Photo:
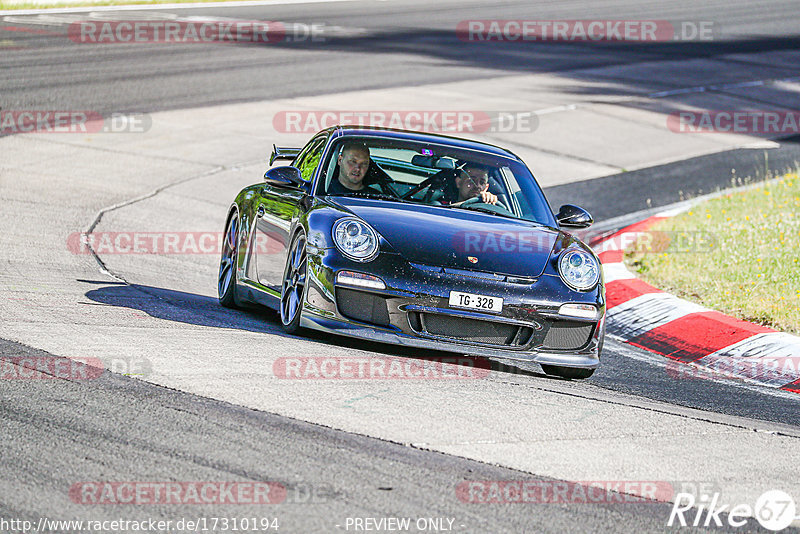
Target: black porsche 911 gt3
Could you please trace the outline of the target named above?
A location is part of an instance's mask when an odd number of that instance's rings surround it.
[[[547,373],[570,378],[589,378],[598,364],[604,336],[605,296],[600,261],[589,247],[562,228],[586,228],[593,222],[589,213],[573,205],[565,205],[554,215],[533,175],[520,159],[507,150],[479,142],[433,134],[353,126],[328,128],[314,136],[303,149],[275,147],[270,160],[291,160],[291,166],[274,167],[265,172],[264,181],[241,190],[228,213],[218,280],[219,301],[225,306],[263,305],[278,310],[285,330],[291,333],[306,328],[383,342],[483,356],[534,361]]]

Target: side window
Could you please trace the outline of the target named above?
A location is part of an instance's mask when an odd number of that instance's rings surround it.
[[[298,156],[293,165],[299,169],[303,178],[307,182],[311,180],[318,165],[325,145],[326,138],[324,136],[312,140],[303,152]]]

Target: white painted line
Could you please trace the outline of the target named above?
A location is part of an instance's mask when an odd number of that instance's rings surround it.
[[[732,192],[730,189],[724,189],[716,192],[702,195],[688,200],[681,201],[656,208],[650,208],[605,220],[593,226],[591,230],[597,233],[603,231],[623,230],[631,225],[642,221],[664,211],[681,208],[688,209],[707,200],[721,197]],[[735,188],[735,192],[743,192],[762,187],[772,185],[783,179],[783,175],[766,181],[760,181],[741,186]],[[600,247],[599,242],[595,247]]]
[[[603,277],[605,284],[614,281],[628,279],[634,279],[637,277],[628,270],[623,263],[612,263],[608,264],[603,264]]]
[[[663,98],[661,97],[690,93],[705,92],[707,87],[701,86],[699,87],[693,87],[670,90],[663,91],[652,93],[647,95],[648,98]]]
[[[661,91],[648,94],[646,97],[651,98],[661,98],[669,96],[684,94],[723,90],[727,89],[751,87],[769,85],[779,83],[789,83],[796,81],[800,78],[792,77],[793,78],[755,80],[725,84],[715,84],[704,86],[698,86]]]
[[[707,89],[716,91],[730,89],[758,86],[762,86],[766,84],[764,80],[757,80],[755,81],[741,82],[726,84],[710,85]]]
[[[578,108],[578,104],[571,104],[567,105],[561,105],[557,106],[534,111],[535,115],[543,115],[547,114],[574,110]]]
[[[746,149],[757,149],[757,150],[778,148],[781,146],[780,143],[765,139],[761,139],[754,142],[743,145],[739,148]]]
[[[61,26],[91,20],[103,21],[104,20],[125,20],[148,21],[175,21],[179,19],[177,14],[155,12],[146,14],[130,13],[126,16],[107,12],[91,12],[88,16],[79,14],[48,14],[26,15],[19,16],[11,15],[3,17],[3,22],[11,24],[20,24],[54,26]]]
[[[181,9],[191,9],[215,7],[240,7],[286,5],[340,2],[352,2],[358,0],[255,0],[253,1],[209,2],[205,3],[201,2],[176,4],[153,4],[106,6],[93,6],[37,9],[15,10],[8,10],[0,11],[0,16],[7,15],[24,15],[50,13],[59,13],[105,11],[164,10]]]
[[[670,218],[678,215],[688,210],[690,206],[686,205],[682,205],[677,207],[665,210],[658,213],[654,216],[657,217]]]
[[[678,298],[668,293],[652,293],[642,295],[611,308],[607,313],[608,322],[606,327],[617,336],[625,340],[629,340],[649,331],[692,313],[711,311],[704,307]]]

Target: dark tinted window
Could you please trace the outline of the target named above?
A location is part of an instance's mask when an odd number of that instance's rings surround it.
[[[524,219],[552,226],[558,226],[538,184],[526,166],[517,160],[443,144],[429,144],[389,138],[348,136],[337,141],[329,152],[318,186],[318,194],[324,194],[337,171],[337,157],[344,143],[354,142],[365,145],[369,150],[369,169],[363,183],[371,189],[360,191],[359,195],[370,194],[376,189],[380,191],[381,200],[392,201],[392,197],[399,197],[402,201],[459,208],[455,180],[471,167],[478,166],[485,170],[485,176],[479,181],[487,191],[497,196],[498,214]],[[479,202],[473,209],[486,209],[487,205]],[[336,193],[346,195],[347,191]]]
[[[319,164],[325,144],[326,137],[322,136],[312,140],[301,152],[293,162],[293,166],[297,167],[301,172],[302,176],[305,181],[310,181],[313,177],[315,171]]]

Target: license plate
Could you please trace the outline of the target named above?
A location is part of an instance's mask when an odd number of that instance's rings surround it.
[[[452,307],[463,308],[494,312],[501,312],[503,305],[503,299],[499,297],[494,297],[468,293],[451,291],[449,295],[449,305]]]

